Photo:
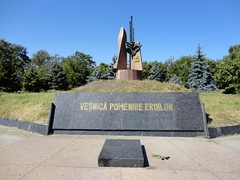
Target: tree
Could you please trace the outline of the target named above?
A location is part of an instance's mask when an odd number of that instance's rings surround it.
[[[112,59],[112,64],[111,62],[107,69],[107,79],[115,79],[116,75],[116,69],[113,68],[115,67],[113,67],[117,59],[116,55],[114,55]]]
[[[197,54],[198,55],[194,56],[194,60],[191,66],[190,71],[188,82],[189,88],[193,90],[200,91],[208,92],[215,91],[217,88],[213,77],[209,69],[208,65],[204,62],[205,60],[204,54],[202,54],[201,48],[199,44],[196,52]]]
[[[41,87],[40,88],[40,84],[38,74],[35,68],[31,67],[30,67],[26,73],[24,74],[23,81],[23,89],[30,92],[39,92]]]
[[[29,64],[30,61],[28,55],[27,57],[27,52],[26,48],[20,45],[13,44],[1,39],[0,40],[0,90],[6,91],[8,92],[12,92],[20,90],[22,86],[22,80],[24,73],[28,68]]]
[[[46,63],[49,63],[52,58],[50,54],[45,50],[40,50],[33,54],[33,56],[31,60],[32,65],[36,67],[40,67],[46,65]]]
[[[42,92],[42,90],[44,91],[48,91],[46,90],[50,89],[49,83],[51,83],[48,81],[52,81],[51,80],[50,76],[51,68],[49,69],[45,66],[41,66],[41,67],[37,69],[38,76],[39,80],[39,87]]]
[[[63,58],[63,60],[61,64],[63,69],[66,74],[68,80],[69,88],[73,88],[76,87],[81,86],[87,83],[87,79],[90,74],[92,73],[93,67],[97,64],[91,59],[93,58],[89,55],[86,55],[83,53],[77,51],[74,55],[68,56],[67,58]]]
[[[150,69],[149,76],[149,80],[155,80],[163,82],[164,80],[165,75],[164,74],[162,70],[156,65],[155,65]]]
[[[143,68],[142,75],[142,79],[148,79],[149,75],[149,74],[151,67],[148,62],[144,61],[142,63]]]
[[[170,78],[169,82],[172,83],[178,84],[181,85],[182,83],[181,79],[178,78],[176,74],[173,74],[175,75],[171,78]]]
[[[193,61],[193,57],[191,56],[181,56],[181,57],[170,65],[167,72],[167,79],[169,79],[175,75],[182,80],[182,85],[183,85],[188,88],[188,86],[187,81],[188,83],[189,70]]]
[[[150,62],[143,62],[143,66],[142,77],[144,79],[149,79],[153,77],[153,74],[151,74],[155,72],[150,72],[153,70],[158,69],[159,69],[159,70],[161,73],[161,81],[165,81],[166,79],[167,67],[167,63],[164,63],[164,64],[155,60],[156,61]]]
[[[102,69],[98,68],[96,69],[92,72],[91,76],[88,77],[88,82],[90,82],[98,80],[106,80],[107,79],[107,75],[104,73]]]
[[[220,89],[225,89],[225,93],[240,93],[240,45],[234,45],[229,48],[229,55],[226,56],[221,60],[217,63],[217,72],[215,73],[216,81],[217,79],[217,84]]]
[[[65,73],[61,67],[61,66],[56,63],[51,69],[50,80],[49,78],[50,86],[51,88],[57,90],[66,90],[68,89],[68,85],[67,78]]]

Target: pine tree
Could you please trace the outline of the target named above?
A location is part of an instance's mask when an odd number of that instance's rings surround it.
[[[90,82],[98,80],[106,80],[107,78],[105,73],[104,75],[104,72],[100,69],[99,68],[95,69],[92,73],[91,76],[88,77],[88,82]]]
[[[31,66],[25,74],[24,73],[23,82],[23,89],[30,92],[38,92],[40,91],[40,87],[39,85],[40,83],[38,75],[36,69],[35,69],[32,67]]]
[[[178,77],[175,73],[174,76],[170,78],[169,82],[172,83],[178,84],[181,85],[182,83],[181,79],[179,78]]]
[[[149,77],[148,76],[149,80],[155,80],[163,82],[165,76],[161,69],[156,65],[153,65],[151,69],[150,68]]]
[[[48,79],[49,82],[50,80],[50,87],[56,90],[64,90],[68,89],[68,87],[67,78],[65,73],[62,68],[58,64],[54,64],[51,70],[51,74]]]
[[[196,52],[197,54],[198,55],[194,56],[194,60],[191,66],[190,71],[188,82],[189,88],[193,90],[207,92],[215,91],[217,88],[213,77],[209,69],[209,67],[205,62],[205,55],[203,54],[202,53],[200,45],[199,44]]]

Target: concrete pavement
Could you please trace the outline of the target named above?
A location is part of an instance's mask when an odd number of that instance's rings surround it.
[[[214,139],[197,138],[169,137],[115,136],[85,135],[57,135],[45,136],[24,131],[14,128],[0,126],[0,179],[8,180],[9,179],[20,179],[24,180],[47,179],[55,180],[62,179],[116,179],[123,180],[127,179],[131,180],[136,179],[138,180],[155,179],[240,179],[240,135],[221,137]],[[140,139],[145,148],[149,164],[149,166],[144,168],[126,168],[98,167],[98,156],[106,139]],[[167,156],[171,157],[167,160],[162,160],[152,156],[153,154],[158,155]]]

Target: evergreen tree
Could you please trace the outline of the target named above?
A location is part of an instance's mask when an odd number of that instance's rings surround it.
[[[149,80],[155,80],[163,82],[165,77],[165,75],[161,69],[156,65],[153,65],[151,69],[150,68],[149,77],[148,76]]]
[[[30,92],[39,92],[40,90],[40,83],[37,71],[32,67],[31,66],[25,74],[24,73],[23,82],[23,89]]]
[[[51,70],[51,73],[48,80],[49,80],[50,84],[50,87],[56,90],[64,90],[68,89],[68,87],[67,78],[65,73],[61,67],[61,65],[60,67],[57,63],[55,64],[54,64]]]
[[[98,68],[96,69],[92,72],[91,76],[88,77],[88,82],[90,82],[98,80],[106,80],[107,78],[106,74],[100,69]]]
[[[169,82],[172,83],[178,84],[181,85],[182,83],[181,78],[180,80],[176,74],[173,74],[175,75],[171,78],[170,78]]]
[[[191,66],[190,71],[188,82],[189,88],[193,90],[200,91],[208,92],[215,91],[217,88],[215,84],[214,79],[210,71],[208,66],[205,62],[205,59],[204,54],[202,54],[201,48],[199,44],[196,52],[197,54],[194,58],[194,60]]]
[[[44,66],[41,66],[41,67],[37,69],[39,81],[40,83],[39,88],[40,86],[40,90],[42,90],[47,91],[50,87],[49,88],[48,76],[49,76],[47,72],[48,68]]]
[[[113,66],[114,66],[115,62],[116,62],[117,58],[115,55],[112,59],[112,64],[111,62],[107,69],[107,79],[115,79],[116,75],[116,71]]]

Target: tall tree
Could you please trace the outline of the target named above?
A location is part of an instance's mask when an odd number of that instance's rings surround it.
[[[48,81],[52,79],[50,77],[51,69],[47,69],[49,68],[45,66],[41,66],[41,67],[37,69],[38,76],[39,80],[39,87],[42,92],[42,90],[44,91],[48,91],[46,90],[50,89],[49,83],[51,83]]]
[[[196,55],[190,69],[190,72],[188,82],[189,88],[193,90],[200,91],[208,92],[215,91],[217,88],[213,77],[210,71],[208,66],[205,62],[205,55],[202,53],[200,45],[198,45],[196,53]]]
[[[84,53],[80,52],[77,51],[74,55],[68,56],[67,58],[63,58],[63,60],[61,64],[63,69],[66,74],[68,80],[69,86],[69,88],[73,88],[76,87],[81,86],[87,83],[87,81],[88,75],[89,77],[92,72],[93,67],[97,64],[91,59],[93,58],[89,55],[85,55]]]
[[[51,88],[57,90],[66,90],[68,89],[68,85],[67,78],[65,73],[61,67],[61,66],[56,63],[56,65],[55,63],[51,69],[50,80],[49,78],[50,86]]]
[[[10,43],[4,40],[0,39],[0,90],[11,92],[17,91],[21,89],[22,84],[21,84],[24,72],[24,71],[28,69],[28,66],[30,61],[28,56],[27,55],[27,49],[23,46]]]
[[[23,89],[30,92],[39,92],[41,88],[40,86],[40,82],[39,79],[38,74],[35,68],[31,67],[30,67],[26,73],[24,74],[23,81]]]
[[[33,54],[33,56],[31,60],[32,65],[37,67],[41,67],[42,66],[47,64],[45,63],[49,63],[52,58],[50,54],[45,50],[40,50]]]

